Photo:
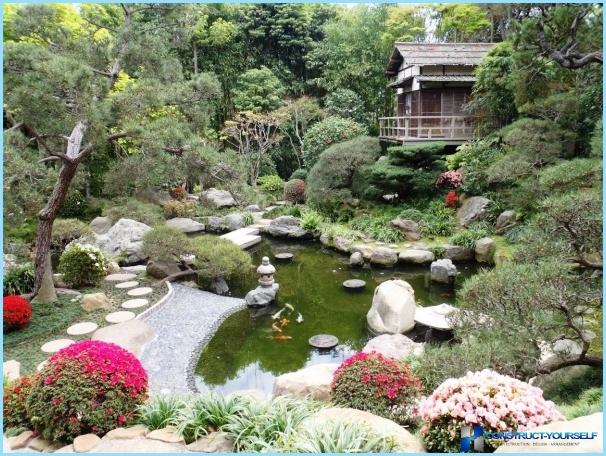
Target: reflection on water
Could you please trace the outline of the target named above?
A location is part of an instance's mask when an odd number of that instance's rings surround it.
[[[266,239],[251,251],[254,265],[260,264],[262,256],[269,256],[277,270],[275,278],[280,285],[277,302],[272,308],[261,311],[243,310],[229,317],[221,326],[201,355],[197,366],[196,385],[200,391],[213,390],[223,393],[246,389],[256,389],[271,392],[274,376],[319,363],[338,363],[362,348],[370,337],[366,327],[366,314],[371,305],[373,291],[379,283],[394,278],[404,279],[413,285],[418,305],[435,305],[443,302],[454,303],[454,294],[445,287],[429,282],[429,267],[399,267],[395,269],[351,269],[346,256],[325,248],[316,243],[288,243]],[[307,341],[311,336],[324,333],[336,335],[341,343],[334,349],[320,351],[309,346]],[[367,282],[366,289],[360,292],[348,292],[342,286],[342,282],[351,278],[358,278]],[[256,275],[252,274],[233,290],[234,296],[244,296],[246,292],[256,286]],[[289,263],[280,263],[272,256],[281,252],[294,252],[294,260]],[[460,268],[463,278],[474,272],[473,267]],[[284,308],[278,318],[273,319],[272,315]],[[285,308],[286,303],[295,309]]]

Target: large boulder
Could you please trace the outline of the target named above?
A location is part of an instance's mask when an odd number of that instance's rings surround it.
[[[361,253],[357,251],[351,254],[349,262],[350,266],[359,267],[363,266],[364,264],[364,259]]]
[[[481,196],[474,196],[464,200],[461,206],[457,211],[456,216],[457,221],[461,226],[466,227],[475,222],[482,220],[487,214],[487,208],[493,202],[489,199]]]
[[[396,445],[397,452],[412,453],[425,452],[425,449],[421,442],[410,432],[393,421],[373,414],[368,412],[350,408],[328,407],[330,408],[324,408],[302,421],[299,425],[301,429],[306,429],[324,427],[335,423],[346,422],[359,425],[369,429],[375,434],[384,437],[388,437],[392,438]]]
[[[122,257],[125,263],[130,264],[139,262],[145,259],[142,249],[142,243],[143,236],[152,228],[145,224],[129,219],[121,219],[104,234],[96,236],[95,243],[105,254],[114,257]]]
[[[356,243],[358,244],[353,244],[351,247],[351,252],[359,252],[363,255],[364,260],[369,261],[374,251],[375,247],[371,245],[362,243]]]
[[[320,237],[320,242],[324,245],[335,249],[341,252],[346,253],[350,252],[353,241],[346,237],[336,235],[334,236],[330,236],[326,234],[322,234]]]
[[[97,234],[105,234],[109,231],[113,224],[113,220],[108,217],[102,217],[100,216],[93,219],[90,224],[90,227],[93,232]]]
[[[485,263],[490,264],[494,263],[494,257],[496,250],[496,243],[492,238],[486,237],[478,240],[475,244],[475,258],[478,263]]]
[[[151,276],[158,279],[163,279],[173,274],[180,272],[178,265],[174,262],[168,261],[152,261],[147,262],[146,269],[146,273]]]
[[[591,415],[583,416],[567,421],[557,421],[531,429],[532,433],[556,433],[557,437],[552,439],[532,440],[521,440],[517,439],[511,440],[499,446],[495,453],[516,453],[520,454],[531,453],[588,453],[603,454],[603,413],[599,412]],[[585,433],[589,438],[572,438],[575,433]],[[568,434],[571,438],[563,438],[564,434]],[[592,434],[596,438],[591,438]]]
[[[458,273],[457,269],[450,259],[440,259],[431,263],[430,269],[431,271],[431,280],[436,282],[449,284],[453,283]]]
[[[367,353],[376,352],[388,357],[394,358],[400,360],[404,359],[411,355],[420,355],[423,351],[423,344],[415,342],[408,337],[402,334],[383,334],[371,339],[365,346],[362,351]]]
[[[381,266],[390,267],[394,265],[398,262],[398,256],[397,252],[388,247],[382,247],[382,246],[374,249],[371,255],[370,260],[371,264],[376,264]]]
[[[204,231],[205,228],[203,224],[196,221],[190,218],[176,217],[178,218],[173,218],[166,221],[166,225],[173,228],[177,229],[182,232],[187,234],[190,233],[195,233],[199,232]]]
[[[87,312],[91,312],[100,309],[109,310],[112,306],[111,301],[105,293],[100,292],[94,293],[84,294],[82,297],[81,306],[83,310]]]
[[[237,203],[230,192],[225,190],[220,190],[213,188],[203,191],[200,195],[199,201],[203,204],[216,208],[231,207],[236,206]]]
[[[466,262],[474,260],[474,250],[469,248],[457,245],[445,244],[440,245],[444,250],[443,257],[450,260],[458,262]]]
[[[162,441],[149,439],[142,437],[136,437],[128,439],[109,439],[103,438],[98,446],[94,447],[94,453],[139,453],[143,454],[156,453],[191,453],[183,444],[177,443],[167,443]]]
[[[245,212],[249,212],[253,213],[258,212],[262,212],[262,210],[259,205],[255,204],[253,204],[246,206],[244,209]]]
[[[91,339],[112,343],[118,345],[132,353],[139,358],[142,353],[144,345],[152,340],[156,337],[155,331],[146,323],[140,319],[134,319],[121,323],[107,326],[99,329],[94,332]]]
[[[374,333],[381,334],[385,333],[394,334],[406,332],[412,329],[415,325],[414,316],[416,305],[415,301],[414,290],[408,282],[397,279],[387,281],[382,283],[375,289],[371,308],[367,314],[367,322],[370,328]]]
[[[402,251],[399,255],[399,261],[403,263],[421,264],[430,263],[435,260],[435,255],[430,250],[426,250],[411,248]]]
[[[224,217],[216,216],[208,216],[206,222],[206,230],[210,232],[218,233],[226,231],[227,227],[226,222]]]
[[[309,233],[301,227],[299,219],[293,216],[280,216],[271,221],[268,229],[268,233],[273,236],[277,237],[298,239],[308,237]]]
[[[243,215],[238,213],[233,213],[225,216],[224,218],[226,227],[229,231],[233,231],[237,230],[246,226]]]
[[[495,225],[495,234],[501,234],[508,229],[513,227],[517,225],[518,221],[517,213],[513,210],[506,210],[500,214],[497,218]]]
[[[301,397],[305,397],[309,396],[314,399],[326,401],[330,399],[331,387],[334,372],[338,368],[339,364],[335,363],[327,364],[316,364],[297,371],[284,374],[275,378],[273,389],[273,396],[291,395]]]
[[[421,237],[420,225],[412,220],[396,218],[390,222],[394,227],[398,228],[401,233],[405,236],[406,240],[411,241],[418,241]]]

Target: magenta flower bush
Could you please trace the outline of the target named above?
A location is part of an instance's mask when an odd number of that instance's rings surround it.
[[[117,345],[100,341],[81,341],[59,351],[50,358],[48,363],[35,377],[26,401],[26,407],[32,426],[44,438],[53,442],[70,441],[78,435],[89,433],[101,435],[112,429],[130,424],[134,421],[136,408],[147,399],[148,377],[140,362],[134,355]]]
[[[442,173],[441,173],[436,182],[436,186],[443,188],[452,189],[458,189],[461,185],[463,180],[460,172],[454,171],[447,171]]]
[[[484,370],[480,372],[468,373],[465,377],[446,380],[427,398],[419,406],[418,414],[424,424],[421,430],[428,452],[459,452],[460,430],[463,425],[481,424],[485,432],[524,431],[554,421],[565,419],[557,410],[552,402],[543,399],[542,390],[516,379],[502,375],[490,370]],[[491,443],[485,441],[489,448]]]

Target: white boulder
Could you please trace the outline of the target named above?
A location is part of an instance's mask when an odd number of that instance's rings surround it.
[[[379,353],[385,356],[401,360],[406,358],[411,355],[420,355],[423,351],[424,344],[415,342],[408,337],[402,334],[382,334],[370,340],[365,346],[362,351],[366,353],[375,352]]]
[[[333,375],[339,364],[328,363],[326,364],[316,364],[297,371],[284,374],[275,378],[273,389],[273,396],[293,395],[300,397],[310,397],[317,400],[329,400]]]
[[[121,219],[104,234],[96,235],[95,244],[98,247],[107,255],[114,257],[124,257],[125,263],[135,263],[145,259],[142,249],[142,240],[144,235],[152,228],[147,225],[130,219]]]
[[[415,326],[414,317],[416,307],[414,290],[408,282],[397,279],[395,280],[389,280],[380,284],[375,290],[371,307],[367,315],[367,322],[370,328],[374,333],[381,334],[387,333],[392,334],[404,333],[412,329]]]

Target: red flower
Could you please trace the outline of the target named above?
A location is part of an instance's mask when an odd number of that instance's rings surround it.
[[[22,328],[28,325],[31,319],[32,309],[30,303],[25,299],[20,296],[14,295],[10,295],[3,298],[3,321],[5,330],[10,331]]]
[[[459,200],[457,195],[455,191],[449,191],[445,198],[445,207],[457,207],[458,205]]]

